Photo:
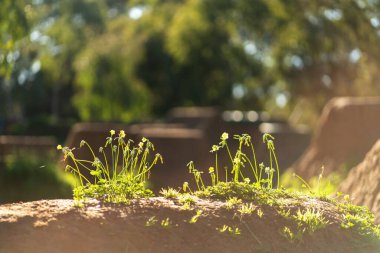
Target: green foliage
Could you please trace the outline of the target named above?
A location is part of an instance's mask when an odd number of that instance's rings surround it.
[[[242,216],[245,215],[250,215],[255,211],[257,207],[251,203],[246,203],[242,204],[238,210],[238,211]]]
[[[179,203],[183,205],[182,208],[184,210],[189,210],[193,209],[192,206],[196,201],[195,202],[194,196],[187,193],[185,193],[178,196]]]
[[[380,225],[374,225],[375,221],[374,215],[367,207],[363,206],[359,206],[352,204],[348,195],[347,194],[344,198],[343,202],[338,203],[338,211],[342,214],[343,218],[343,222],[341,224],[342,227],[348,229],[353,229],[357,231],[362,235],[372,238],[380,238]]]
[[[153,216],[149,218],[148,221],[147,220],[145,226],[149,227],[155,225],[158,221],[155,216]]]
[[[20,0],[2,0],[1,4],[0,15],[0,81],[3,76],[9,78],[14,64],[17,58],[15,54],[15,50],[17,46],[18,41],[23,38],[26,34],[29,28],[27,17],[30,12],[30,6],[25,6],[24,1]]]
[[[277,174],[277,183],[279,186],[280,180],[280,173],[274,146],[274,137],[269,134],[263,134],[263,141],[267,146],[269,157],[269,167],[265,167],[263,163],[258,165],[255,152],[251,138],[248,134],[234,135],[234,139],[238,141],[238,148],[233,156],[231,152],[227,141],[229,137],[228,133],[223,133],[221,137],[219,145],[213,145],[210,152],[215,153],[215,168],[210,166],[209,170],[212,186],[216,186],[221,182],[220,177],[218,158],[218,153],[223,147],[227,151],[231,164],[230,174],[232,174],[231,182],[237,183],[240,182],[244,182],[249,185],[251,183],[260,188],[264,186],[271,189],[273,188],[274,172]],[[189,173],[193,174],[198,190],[205,190],[206,188],[202,178],[202,174],[203,172],[196,169],[194,164],[191,160],[188,164]],[[243,152],[243,146],[247,147],[251,153],[251,157]],[[244,174],[242,169],[247,166],[251,175],[249,176]],[[225,172],[225,182],[229,182],[228,170],[226,167]],[[265,173],[266,178],[263,177]]]
[[[183,192],[170,188],[160,190],[161,195],[183,205],[181,210],[195,210],[197,198],[215,199],[225,201],[225,208],[233,212],[233,218],[238,216],[249,232],[262,247],[263,245],[244,220],[245,216],[257,215],[258,219],[266,219],[263,209],[276,214],[286,223],[278,232],[292,242],[301,240],[306,233],[311,234],[332,224],[337,225],[337,221],[341,221],[341,227],[345,229],[353,229],[365,239],[373,239],[377,242],[380,237],[380,227],[374,224],[374,215],[365,208],[356,206],[349,202],[349,197],[344,197],[344,203],[323,195],[324,200],[335,206],[341,216],[333,220],[326,216],[324,209],[315,207],[310,201],[313,196],[296,192],[289,191],[283,188],[275,188],[272,182],[275,174],[269,172],[275,167],[278,173],[278,166],[272,136],[265,134],[263,140],[267,147],[270,158],[267,177],[263,179],[264,166],[258,166],[255,153],[250,136],[245,134],[234,136],[238,143],[237,152],[231,152],[227,142],[229,134],[223,133],[219,145],[213,145],[211,152],[217,152],[224,147],[232,164],[231,177],[226,176],[224,181],[219,178],[217,155],[215,167],[208,168],[211,179],[211,185],[206,185],[203,180],[201,171],[196,170],[193,163],[189,163],[189,172],[193,174],[198,187],[197,191],[192,192],[187,181],[183,185]],[[71,159],[74,165],[67,166],[78,178],[81,184],[74,189],[74,199],[81,202],[89,198],[94,198],[112,203],[127,202],[133,198],[148,197],[153,195],[151,191],[146,188],[146,181],[152,168],[162,157],[157,153],[152,163],[147,162],[149,153],[154,150],[153,144],[144,138],[135,148],[130,140],[126,142],[124,130],[117,135],[112,129],[104,147],[100,147],[99,152],[104,158],[103,162],[99,159],[86,141],[81,142],[80,147],[86,146],[93,155],[93,161],[80,160],[74,156],[74,149],[58,146],[63,152],[65,159]],[[160,222],[154,215],[146,221],[145,226],[153,226],[158,223],[164,228],[169,228],[174,225],[168,216]],[[243,232],[236,226],[225,225],[215,229],[221,233],[227,233],[233,235],[239,235]],[[196,223],[203,214],[203,209],[197,209],[195,214],[185,221],[191,224]],[[81,173],[80,167],[89,171],[94,180],[94,184]],[[252,157],[248,157],[242,150],[243,146],[247,146],[252,153]],[[244,165],[248,167],[252,179],[243,174]],[[112,158],[108,162],[105,151],[108,147]]]
[[[132,140],[125,141],[126,134],[122,129],[116,137],[114,130],[110,130],[110,135],[106,140],[105,146],[99,148],[99,157],[95,155],[94,151],[86,141],[81,140],[80,148],[86,146],[90,151],[94,160],[83,160],[75,157],[72,149],[59,145],[57,148],[63,152],[65,160],[70,159],[74,165],[67,165],[66,169],[76,175],[80,184],[74,190],[74,199],[80,202],[84,201],[88,198],[95,198],[103,201],[115,203],[126,202],[134,198],[152,196],[152,192],[146,188],[146,182],[149,177],[150,170],[159,162],[163,162],[161,155],[156,153],[152,162],[149,161],[150,152],[154,151],[154,146],[148,139],[144,138],[135,147]],[[89,171],[92,178],[87,178],[80,170],[85,170]],[[106,149],[107,147],[111,156],[111,161],[107,160]],[[104,158],[102,162],[100,156]]]
[[[191,217],[192,218],[188,221],[191,225],[192,224],[196,223],[201,215],[202,215],[203,211],[201,210],[197,210],[195,215]]]
[[[42,157],[32,153],[21,153],[19,154],[9,155],[5,157],[3,165],[0,169],[0,202],[7,202],[28,201],[44,199],[65,198],[70,197],[73,187],[75,183],[75,179],[69,175],[66,175],[56,167],[53,157],[45,156],[43,159]]]
[[[342,173],[336,172],[332,173],[327,177],[323,177],[323,170],[318,177],[313,177],[307,182],[303,179],[290,171],[285,171],[281,176],[281,182],[283,186],[287,189],[291,191],[295,191],[304,192],[319,197],[327,196],[335,193],[336,192],[340,182],[341,182],[343,177]]]
[[[281,209],[277,210],[277,213],[282,217],[286,218],[286,219],[290,217],[290,209],[279,208]]]
[[[227,200],[235,198],[240,199],[243,201],[257,201],[261,204],[270,204],[268,205],[280,204],[279,201],[283,198],[292,198],[302,200],[302,199],[306,200],[306,196],[299,195],[299,194],[287,191],[281,188],[279,189],[272,189],[264,187],[260,187],[255,184],[249,184],[245,182],[221,182],[214,186],[208,186],[203,190],[194,192],[194,196],[195,195],[201,198],[206,198],[222,200]]]
[[[342,227],[347,228],[351,228],[356,227],[360,234],[376,238],[380,238],[379,227],[374,224],[374,216],[369,211],[351,204],[347,202],[343,204],[331,198],[323,191],[322,172],[318,180],[315,193],[309,184],[299,177],[293,179],[300,180],[303,185],[308,189],[307,193],[301,193],[297,191],[290,191],[284,188],[274,188],[273,185],[275,167],[279,183],[279,170],[272,136],[264,133],[263,142],[267,144],[267,148],[269,153],[269,164],[271,165],[264,170],[264,165],[257,166],[257,162],[255,152],[251,141],[251,137],[245,134],[234,136],[239,144],[235,153],[231,152],[227,142],[229,135],[224,132],[221,137],[219,145],[213,145],[211,152],[216,154],[216,158],[215,167],[210,167],[209,172],[211,179],[211,185],[206,185],[202,178],[202,172],[197,170],[192,162],[188,163],[189,173],[193,174],[198,190],[192,193],[201,198],[217,199],[226,201],[226,208],[229,210],[234,209],[239,215],[241,219],[246,215],[251,215],[256,211],[258,218],[263,218],[264,212],[258,205],[265,205],[274,207],[278,215],[294,224],[295,228],[292,231],[289,226],[285,226],[279,231],[282,235],[291,241],[301,240],[305,233],[311,234],[326,227],[330,222],[321,210],[317,208],[307,207],[296,211],[292,211],[289,205],[300,204],[306,201],[311,197],[315,197],[319,199],[336,205],[341,212],[343,221]],[[218,159],[217,152],[220,152],[221,148],[225,148],[232,165],[230,171],[226,170],[225,181],[220,180],[218,169]],[[221,228],[217,231],[234,233],[234,229],[226,225]],[[242,150],[243,145],[248,147],[253,154],[249,158]],[[247,166],[252,178],[247,177],[243,172],[242,168],[246,167]],[[183,188],[184,192],[190,189],[186,181]],[[228,172],[233,176],[228,178]],[[268,176],[263,178],[264,173]],[[291,199],[291,204],[287,200]]]
[[[258,210],[257,208],[257,212],[256,212],[259,218],[262,218],[264,214],[264,213],[260,207]]]
[[[75,68],[78,73],[76,80],[77,92],[73,98],[74,104],[79,111],[80,117],[84,120],[100,120],[129,122],[133,120],[141,119],[149,114],[151,103],[150,92],[147,88],[145,83],[135,77],[136,62],[140,60],[142,52],[140,45],[139,35],[135,29],[127,29],[119,24],[122,21],[129,27],[129,23],[134,24],[130,21],[120,20],[116,20],[109,23],[109,32],[103,36],[99,36],[89,44],[86,49],[79,54],[75,64]],[[130,36],[137,36],[136,41],[130,44],[128,40]]]
[[[172,222],[169,218],[168,216],[167,218],[162,220],[161,223],[161,227],[166,228],[168,228],[172,226]]]
[[[295,215],[293,215],[293,219],[297,222],[298,228],[302,231],[302,235],[305,232],[313,233],[318,230],[325,227],[328,223],[328,222],[324,216],[318,211],[320,210],[310,209],[309,208],[303,211],[302,212],[299,208]]]
[[[218,231],[221,233],[228,233],[232,235],[239,235],[241,234],[241,230],[237,227],[233,228],[233,227],[227,225],[223,225],[221,228],[217,228],[217,232]]]
[[[47,130],[53,134],[58,135],[56,130],[60,131],[64,127],[68,127],[78,116],[71,103],[72,95],[74,91],[73,82],[75,75],[73,68],[73,60],[88,40],[89,36],[101,31],[101,15],[98,7],[100,1],[84,0],[52,1],[12,1],[5,0],[12,3],[11,10],[2,7],[2,11],[9,13],[17,11],[24,15],[24,18],[20,17],[10,20],[6,19],[7,15],[0,15],[5,18],[5,24],[10,21],[11,31],[17,31],[25,20],[28,29],[24,28],[22,33],[15,42],[11,53],[14,57],[10,71],[10,80],[3,80],[0,72],[0,106],[8,109],[0,112],[0,118],[10,119],[19,118],[21,122],[15,122],[22,124],[22,128],[32,134],[46,134]],[[7,55],[2,55],[0,49],[0,60],[7,61]],[[35,123],[45,123],[37,128]],[[4,89],[5,99],[1,96]],[[11,128],[10,133],[14,134]]]
[[[295,108],[303,110],[301,121],[310,123],[330,97],[341,95],[367,95],[380,94],[378,66],[380,57],[379,42],[379,20],[380,4],[376,1],[329,1],[309,2],[297,0],[291,2],[256,0],[231,1],[223,0],[160,1],[142,0],[127,1],[59,0],[41,1],[3,0],[0,12],[0,80],[3,92],[0,97],[3,108],[9,108],[6,117],[17,116],[34,117],[36,112],[52,119],[51,124],[60,119],[106,120],[131,121],[150,115],[161,115],[174,106],[215,105],[231,107],[264,109],[285,115]],[[44,107],[48,106],[51,110],[40,110],[33,106],[33,101],[26,99],[31,89],[42,98],[37,101]],[[141,11],[141,16],[132,18],[131,9]],[[237,88],[237,95],[231,92]],[[11,78],[6,83],[4,77]]]
[[[183,185],[183,192],[170,188],[161,190],[160,193],[166,198],[172,199],[183,205],[182,210],[194,210],[197,198],[225,200],[225,208],[234,211],[234,217],[239,214],[241,224],[245,225],[247,229],[259,244],[263,246],[259,239],[254,235],[245,221],[244,217],[256,214],[259,219],[265,219],[266,217],[263,210],[271,209],[289,224],[279,229],[280,234],[291,241],[301,240],[305,233],[311,234],[335,222],[328,219],[322,209],[310,206],[303,207],[302,202],[310,201],[310,195],[290,191],[273,185],[274,173],[270,173],[272,169],[277,171],[277,178],[279,171],[272,135],[264,134],[263,141],[267,146],[270,158],[268,172],[264,171],[264,166],[257,165],[256,155],[251,141],[251,137],[245,134],[234,136],[238,143],[236,152],[231,152],[227,142],[229,135],[223,132],[219,145],[213,145],[211,152],[216,154],[215,167],[208,168],[211,179],[211,185],[206,185],[202,179],[202,172],[195,169],[194,163],[189,163],[189,172],[193,174],[198,187],[197,191],[192,192],[187,181]],[[124,131],[117,133],[111,129],[104,146],[99,148],[99,156],[97,156],[91,146],[85,141],[81,141],[79,148],[87,148],[92,154],[92,160],[83,160],[74,156],[75,149],[58,145],[57,149],[62,150],[65,160],[70,159],[73,165],[67,165],[67,169],[75,175],[79,184],[74,189],[74,198],[80,204],[91,198],[113,203],[128,202],[132,199],[153,196],[152,192],[145,186],[151,170],[163,158],[157,153],[151,162],[150,159],[155,146],[144,137],[135,147],[132,140],[126,141],[126,135]],[[338,202],[334,199],[325,196],[325,200],[335,206],[341,215],[338,219],[342,221],[341,227],[345,229],[353,229],[366,238],[378,240],[380,236],[380,227],[374,224],[374,215],[366,208],[353,205],[345,195],[344,202]],[[226,175],[225,180],[221,180],[218,170],[218,162],[217,153],[224,147],[233,166],[230,170],[231,178]],[[33,171],[10,169],[8,174],[15,178],[23,178],[34,175],[47,182],[51,174],[39,174]],[[153,215],[144,224],[149,227],[160,223],[162,228],[169,228],[173,226],[173,222],[168,217],[160,221]],[[239,235],[243,232],[236,226],[225,225],[215,229],[221,233],[227,233],[233,235]],[[203,209],[197,209],[195,214],[187,222],[191,224],[196,223],[203,214]],[[243,152],[243,147],[247,147],[252,153],[251,158]],[[83,170],[87,170],[92,178],[84,177]],[[251,178],[244,175],[249,171]],[[263,173],[267,173],[267,177],[263,179]],[[246,166],[249,170],[241,170]],[[107,154],[112,158],[107,160]],[[298,211],[294,210],[298,205]]]
[[[294,241],[296,239],[296,235],[292,232],[290,228],[286,226],[285,225],[281,231],[281,234],[290,241]]]
[[[162,189],[160,190],[160,194],[164,196],[165,198],[170,199],[174,199],[179,197],[180,195],[180,193],[176,190],[172,188],[169,187],[168,189]]]
[[[226,207],[227,209],[231,209],[237,205],[242,203],[242,200],[237,198],[238,197],[233,197],[231,198],[227,200],[226,200],[225,204],[226,202]]]

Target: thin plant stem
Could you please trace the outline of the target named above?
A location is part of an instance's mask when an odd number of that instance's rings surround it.
[[[273,168],[274,170],[273,165],[273,157],[274,153],[272,149],[269,149],[270,163],[271,174],[273,174],[272,172]],[[271,177],[271,185],[272,187],[270,188],[273,188],[273,175]],[[277,167],[278,179],[279,181],[279,176],[278,165]]]
[[[93,158],[96,159],[96,157],[90,145],[86,142],[84,142],[92,154]]]
[[[140,161],[138,172],[137,174],[140,174],[141,170],[142,172],[143,166],[145,164],[148,152],[149,152],[148,147],[147,146],[146,149],[144,151],[143,156]]]
[[[251,148],[254,161],[255,171],[256,169],[256,176],[258,172],[258,170],[257,161],[255,152],[252,141],[250,139],[249,141]]]
[[[274,151],[272,151],[276,166],[277,174],[277,188],[281,187],[280,186],[280,172],[278,162],[276,155]]]
[[[113,145],[111,144],[113,144],[111,141],[110,146],[111,150],[112,164],[112,178],[115,179],[115,172],[114,165],[115,167],[114,154]]]
[[[205,189],[205,187],[201,174],[199,177],[201,183],[202,189]]]
[[[293,176],[299,179],[302,183],[303,184],[308,188],[311,193],[312,191],[311,186],[301,177],[298,175],[294,173],[293,172]]]
[[[108,177],[109,181],[111,179],[110,176],[109,168],[106,156],[104,150],[102,150],[103,155],[105,162],[106,166],[105,167],[105,173]]]
[[[229,148],[227,142],[225,145],[231,161],[233,164],[233,159]]]
[[[119,160],[120,150],[120,146],[118,143],[117,150],[115,160],[115,166],[114,164],[115,168],[114,170],[116,174],[117,174],[117,167]]]
[[[216,178],[216,183],[220,182],[219,181],[219,177],[218,173],[219,175],[218,170],[218,156],[216,151],[215,156],[215,164]]]
[[[248,162],[255,177],[257,183],[258,179],[257,171],[255,171],[254,166],[251,161],[246,154],[242,154]]]

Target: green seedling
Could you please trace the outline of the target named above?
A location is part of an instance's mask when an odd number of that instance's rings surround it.
[[[279,169],[272,136],[264,133],[263,140],[267,147],[269,158],[267,166],[262,163],[258,164],[251,137],[247,134],[235,135],[233,139],[238,142],[238,148],[233,153],[228,144],[229,135],[223,132],[218,145],[213,145],[211,152],[215,154],[215,166],[209,167],[210,185],[206,184],[202,177],[204,173],[196,168],[193,162],[188,163],[189,172],[194,175],[197,191],[192,191],[187,182],[183,183],[183,192],[170,188],[161,190],[160,194],[166,198],[173,199],[183,205],[181,209],[190,210],[196,208],[196,197],[225,201],[225,209],[234,209],[234,217],[240,213],[240,224],[245,225],[247,231],[257,242],[260,247],[265,246],[242,218],[245,215],[251,215],[255,212],[259,218],[264,217],[263,206],[277,210],[278,215],[293,223],[293,226],[285,226],[278,231],[291,241],[300,240],[305,232],[312,233],[327,226],[330,222],[324,217],[322,209],[317,209],[317,205],[291,212],[294,206],[303,202],[310,200],[310,195],[318,198],[335,206],[341,215],[341,227],[345,229],[351,229],[366,237],[380,238],[380,227],[374,224],[374,215],[366,208],[353,205],[348,196],[344,197],[342,203],[338,202],[339,197],[333,198],[321,193],[322,183],[322,177],[319,177],[317,184],[318,194],[313,193],[309,185],[309,191],[307,195],[297,192],[291,192],[280,186]],[[75,148],[57,146],[63,153],[65,160],[70,160],[67,170],[76,175],[79,183],[73,190],[74,199],[82,206],[86,199],[91,198],[114,203],[127,202],[134,198],[141,198],[153,196],[152,192],[146,186],[151,171],[158,162],[162,162],[162,157],[158,154],[154,154],[154,146],[148,139],[144,138],[135,146],[131,140],[126,141],[124,131],[120,131],[117,137],[115,131],[111,130],[104,146],[96,153],[86,141],[82,141],[79,148],[87,148],[92,155],[92,159],[84,160],[75,156]],[[160,221],[153,216],[146,221],[146,226],[152,226],[158,224],[165,229],[173,225],[169,217]],[[241,233],[240,228],[224,225],[216,231],[237,235]],[[203,210],[197,210],[188,222],[192,224],[196,223],[203,214]],[[224,150],[229,164],[222,167],[217,159]],[[83,170],[88,170],[90,177],[83,176]],[[307,183],[299,177],[303,184],[308,187]],[[225,176],[222,175],[221,170],[225,171]]]
[[[233,197],[229,199],[225,202],[226,204],[226,209],[229,209],[227,210],[231,209],[237,205],[241,204],[242,202],[242,200],[237,198],[238,197]]]
[[[192,224],[196,223],[201,215],[202,215],[203,211],[201,210],[197,210],[195,215],[191,217],[192,218],[188,221],[191,225]]]
[[[290,241],[292,242],[295,241],[296,237],[296,235],[292,232],[290,228],[286,226],[284,226],[280,233],[286,238]]]
[[[195,202],[194,196],[191,195],[187,193],[185,193],[178,196],[178,198],[179,202],[183,205],[182,208],[184,210],[192,210],[192,205],[196,203]]]
[[[168,216],[167,218],[161,221],[161,227],[165,228],[169,228],[172,224],[172,220],[171,222]]]
[[[264,214],[264,213],[260,207],[257,211],[257,214],[259,218],[262,218]]]
[[[277,213],[282,217],[287,219],[290,218],[290,209],[286,209],[286,210],[282,208],[278,210],[277,209]]]
[[[275,171],[277,176],[277,185],[279,185],[280,179],[280,173],[274,145],[274,137],[269,134],[263,134],[263,142],[267,146],[269,158],[269,166],[265,167],[263,163],[258,165],[255,152],[252,141],[252,137],[247,134],[236,135],[232,138],[238,142],[238,148],[234,154],[232,153],[228,143],[229,135],[228,133],[223,133],[220,138],[220,141],[218,145],[212,145],[210,152],[215,154],[215,166],[209,168],[209,173],[211,180],[211,186],[215,186],[222,182],[220,176],[219,169],[220,171],[220,164],[218,160],[219,154],[224,148],[230,161],[230,166],[225,167],[225,183],[232,182],[237,183],[242,182],[248,184],[254,184],[259,187],[264,186],[273,190],[274,184],[273,186]],[[197,170],[193,161],[190,161],[187,165],[189,173],[193,174],[198,191],[206,190],[206,186],[202,177],[203,171]],[[250,173],[245,175],[248,172],[242,168],[247,168]],[[251,154],[249,155],[245,152],[245,148]],[[184,186],[184,192],[188,188]],[[232,173],[232,177],[228,176]]]
[[[240,235],[241,233],[240,229],[237,227],[233,228],[227,225],[223,225],[221,228],[217,228],[217,232],[218,231],[221,233],[226,233],[226,232],[233,235]]]
[[[156,224],[157,224],[158,221],[155,216],[153,216],[149,218],[148,221],[147,220],[145,226],[149,226],[147,227],[152,226]]]
[[[305,211],[301,211],[299,208],[297,212],[294,216],[293,214],[293,218],[297,223],[298,227],[302,232],[306,232],[313,233],[318,230],[325,227],[328,223],[328,222],[319,211],[320,210],[310,209],[306,209]]]
[[[342,203],[338,203],[338,212],[341,213],[343,220],[340,226],[346,229],[353,229],[357,231],[362,235],[367,236],[374,238],[380,238],[380,225],[374,225],[375,221],[375,216],[367,207],[363,206],[357,206],[353,204],[350,199],[349,195],[344,195]]]
[[[256,209],[256,205],[255,207],[252,203],[244,203],[246,204],[242,204],[240,208],[239,207],[238,211],[242,216],[245,215],[249,215],[253,213]]]
[[[80,148],[86,147],[92,154],[92,160],[85,160],[75,157],[74,152],[76,148],[63,147],[59,144],[57,149],[62,151],[64,156],[64,160],[70,159],[73,165],[67,165],[66,169],[78,177],[79,185],[75,187],[73,191],[74,199],[79,202],[83,202],[88,198],[95,198],[103,201],[115,203],[127,202],[131,199],[139,197],[148,197],[153,195],[151,191],[146,188],[146,183],[149,177],[151,169],[159,162],[163,162],[161,154],[156,153],[152,161],[150,161],[151,153],[154,149],[154,145],[147,139],[143,137],[137,146],[133,146],[133,140],[124,141],[126,136],[124,131],[120,131],[117,137],[114,130],[110,130],[110,136],[106,138],[106,142],[104,146],[99,148],[99,156],[97,156],[92,148],[86,141],[82,140],[80,144]],[[81,172],[86,169],[93,178],[88,178]],[[106,153],[110,154],[111,160],[109,161]]]
[[[161,189],[160,192],[161,195],[168,199],[175,199],[179,197],[180,195],[179,191],[178,191],[174,189],[169,187],[168,189]]]

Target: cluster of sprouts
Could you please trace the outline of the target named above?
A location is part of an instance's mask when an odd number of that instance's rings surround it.
[[[218,154],[224,149],[226,150],[230,163],[231,163],[230,170],[226,166],[224,169],[224,176],[225,182],[243,182],[249,184],[255,184],[259,187],[273,188],[274,187],[273,183],[275,174],[277,177],[277,185],[280,186],[280,173],[273,140],[275,138],[269,134],[263,134],[263,143],[266,144],[269,155],[269,165],[265,167],[264,163],[258,164],[254,147],[253,145],[251,136],[247,134],[238,135],[234,135],[233,139],[238,141],[238,147],[235,153],[233,154],[228,144],[229,134],[225,132],[220,136],[220,141],[218,145],[213,145],[210,152],[215,154],[215,166],[209,168],[209,173],[211,180],[211,185],[214,186],[221,182],[220,175],[220,166],[218,158]],[[193,161],[190,161],[187,165],[190,173],[193,174],[198,190],[204,190],[206,186],[202,177],[203,172],[196,169]],[[242,150],[244,148],[248,149],[249,155]],[[249,176],[247,170],[243,170],[243,168],[247,168],[251,172]],[[184,189],[188,189],[188,184],[186,181]],[[232,177],[228,175],[232,173]]]

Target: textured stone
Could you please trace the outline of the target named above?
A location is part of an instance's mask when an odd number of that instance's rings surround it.
[[[364,205],[368,207],[371,211],[375,213],[377,223],[380,223],[380,154],[380,140],[378,140],[371,150],[367,154],[364,159],[359,165],[352,169],[345,180],[340,184],[339,191],[350,195],[353,200],[353,203],[360,205]]]
[[[380,98],[371,97],[363,98],[357,98],[343,97],[341,98],[335,98],[328,102],[323,111],[320,119],[319,128],[314,137],[310,145],[306,150],[302,157],[292,166],[293,171],[305,179],[309,179],[314,176],[318,176],[321,171],[321,167],[324,166],[325,175],[338,170],[344,166],[350,168],[358,164],[380,136]]]

